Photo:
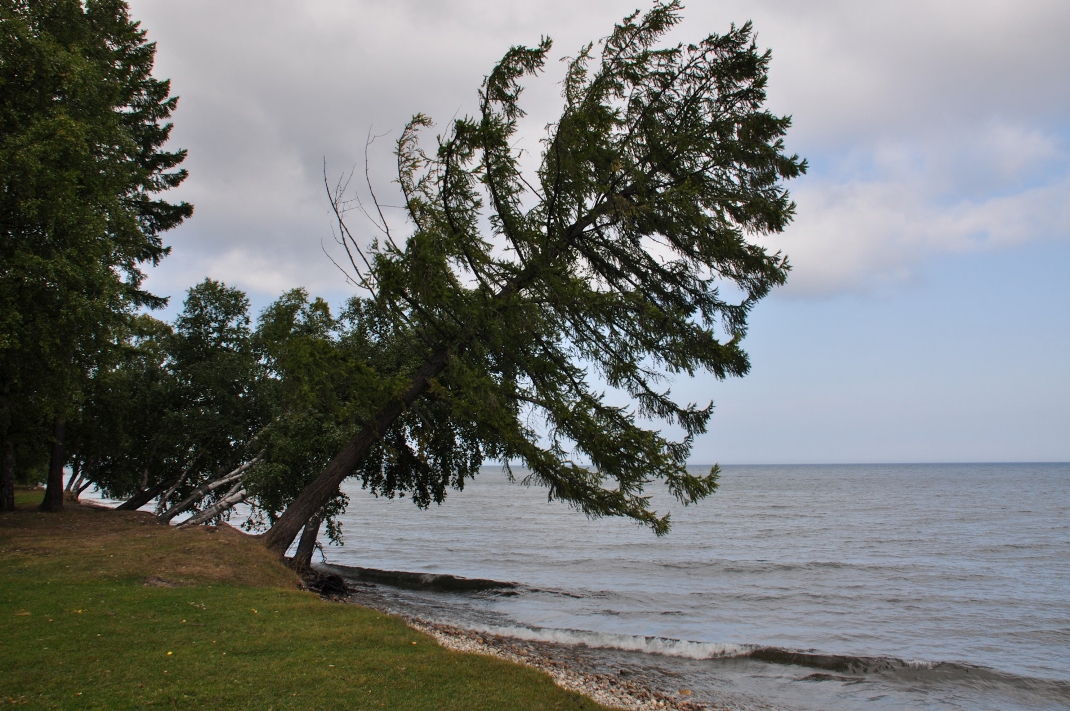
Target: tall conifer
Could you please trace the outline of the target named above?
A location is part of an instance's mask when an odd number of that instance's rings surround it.
[[[741,343],[752,306],[787,277],[788,262],[758,244],[761,235],[782,231],[795,210],[781,182],[805,172],[805,161],[784,152],[783,137],[791,121],[763,109],[769,54],[757,51],[749,23],[694,44],[656,48],[656,43],[680,18],[675,0],[626,18],[598,47],[586,46],[567,64],[562,117],[550,127],[536,175],[525,176],[515,144],[523,78],[541,71],[551,42],[511,49],[482,84],[479,115],[457,120],[438,138],[437,151],[429,155],[420,146],[419,135],[432,121],[417,115],[397,141],[399,179],[410,223],[406,237],[382,221],[383,238],[363,252],[341,218],[342,196],[334,198],[354,270],[397,335],[410,341],[413,366],[384,375],[374,413],[320,475],[306,487],[265,536],[265,544],[281,554],[351,474],[389,494],[425,476],[442,480],[427,431],[404,424],[425,407],[445,408],[450,423],[463,423],[463,442],[473,456],[523,462],[532,481],[591,516],[627,516],[663,534],[670,521],[651,509],[645,487],[658,479],[685,505],[703,498],[716,489],[717,468],[698,476],[685,468],[693,437],[705,430],[712,408],[676,400],[664,385],[665,376],[709,372],[719,378],[744,375],[750,367]],[[610,405],[589,372],[631,396],[632,406]],[[676,442],[643,424],[651,418],[678,426],[684,435]],[[392,467],[417,476],[384,478]]]
[[[172,128],[168,120],[176,105],[167,82],[151,77],[155,49],[121,0],[0,0],[0,397],[0,431],[7,451],[13,438],[27,438],[44,427],[53,446],[44,509],[61,509],[65,423],[76,408],[80,383],[103,352],[113,346],[115,329],[137,306],[161,306],[165,301],[142,289],[144,264],[155,264],[168,253],[159,236],[191,215],[193,206],[156,199],[155,194],[181,184],[187,173],[179,168],[186,152],[162,150]],[[4,490],[10,487],[11,471],[4,457]]]

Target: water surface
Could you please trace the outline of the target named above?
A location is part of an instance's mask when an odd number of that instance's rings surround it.
[[[1070,708],[1070,464],[918,465],[755,466],[725,467],[720,492],[698,505],[684,508],[656,499],[672,515],[673,531],[662,539],[623,520],[590,520],[560,504],[547,504],[544,491],[509,482],[499,468],[488,468],[462,492],[452,492],[445,504],[421,512],[407,500],[379,500],[350,485],[351,504],[343,519],[347,545],[326,547],[328,563],[517,582],[517,590],[456,593],[398,589],[380,585],[365,589],[390,609],[469,627],[579,645],[592,668],[645,675],[661,686],[692,688],[695,697],[740,708],[955,709]]]

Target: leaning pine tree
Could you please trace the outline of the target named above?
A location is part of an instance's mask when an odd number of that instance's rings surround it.
[[[770,54],[757,52],[750,23],[692,45],[655,48],[656,41],[680,19],[677,1],[626,18],[595,50],[590,44],[566,65],[563,115],[549,130],[535,180],[525,179],[514,145],[522,78],[541,70],[551,43],[511,49],[483,82],[479,116],[455,121],[432,157],[420,150],[418,132],[432,124],[422,114],[411,121],[397,143],[399,181],[412,231],[401,241],[382,220],[383,238],[363,252],[342,221],[341,195],[333,195],[344,241],[358,278],[418,358],[411,369],[383,378],[371,414],[319,477],[309,484],[263,537],[268,547],[281,555],[349,475],[359,474],[373,490],[391,494],[426,478],[450,481],[449,466],[469,471],[481,457],[524,463],[531,481],[590,516],[627,516],[663,534],[670,522],[652,510],[644,487],[658,479],[685,505],[714,492],[718,468],[697,476],[685,468],[693,437],[704,431],[713,408],[677,403],[662,383],[667,375],[709,372],[720,378],[745,375],[750,365],[741,345],[749,309],[787,276],[788,261],[756,243],[756,238],[785,229],[795,208],[781,182],[805,172],[805,160],[785,154],[782,138],[791,121],[763,109]],[[612,406],[587,378],[590,368],[611,387],[628,392],[634,407]],[[641,424],[652,419],[678,425],[685,435],[674,442]],[[455,437],[470,454],[461,464],[434,454]],[[436,420],[421,414],[431,410],[446,414]],[[726,284],[737,298],[721,296]]]

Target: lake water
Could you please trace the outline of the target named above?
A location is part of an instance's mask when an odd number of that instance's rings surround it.
[[[421,512],[407,500],[375,499],[354,485],[347,488],[352,502],[343,519],[346,545],[325,547],[329,564],[492,579],[519,583],[513,590],[452,593],[370,586],[365,594],[385,608],[436,621],[526,638],[571,644],[592,670],[636,675],[665,690],[691,689],[693,699],[741,709],[1070,709],[1070,464],[917,465],[726,466],[719,492],[695,507],[672,507],[673,531],[662,539],[623,520],[590,520],[560,504],[547,504],[544,491],[509,482],[500,468],[487,468],[462,492],[451,492],[445,504]]]

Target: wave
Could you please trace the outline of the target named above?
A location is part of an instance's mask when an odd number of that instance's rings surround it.
[[[511,624],[495,625],[453,619],[452,623],[475,632],[527,641],[596,649],[617,650],[703,661],[749,660],[755,662],[821,670],[802,678],[811,681],[837,680],[854,682],[874,678],[921,685],[940,684],[1023,693],[1057,701],[1061,707],[1070,703],[1070,681],[1021,676],[967,663],[923,660],[908,660],[887,656],[842,655],[764,645],[726,642],[702,642],[653,636],[632,635],[563,628],[544,628]],[[392,571],[341,565],[315,564],[316,568],[335,573],[358,585],[379,585],[434,592],[489,593],[497,595],[513,595],[536,592],[574,597],[598,597],[606,593],[591,592],[581,595],[560,590],[532,587],[518,583],[440,574]],[[414,610],[384,610],[410,616]],[[424,617],[418,611],[414,617]]]
[[[540,642],[604,649],[615,649],[699,660],[745,656],[749,651],[748,646],[729,643],[706,643],[666,638],[619,634],[567,629],[483,625],[471,624],[465,626],[472,631],[527,641]]]
[[[512,626],[466,625],[472,631],[533,642],[541,642],[598,649],[609,649],[699,660],[750,660],[773,664],[804,667],[853,677],[857,680],[873,676],[913,683],[966,685],[971,687],[1012,690],[1064,701],[1070,700],[1070,682],[1020,676],[966,663],[905,660],[894,657],[835,655],[770,646],[722,642],[699,642],[660,637],[606,633],[581,630]],[[805,678],[813,680],[834,679],[845,680],[845,676],[834,676],[830,674],[812,674]]]
[[[1021,676],[967,663],[920,660],[904,660],[893,657],[877,656],[834,655],[764,646],[751,648],[744,656],[752,659],[775,664],[802,666],[827,671],[858,676],[877,675],[896,678],[903,681],[962,684],[975,687],[1010,687],[1021,691],[1040,692],[1070,701],[1070,682],[1058,680]]]

